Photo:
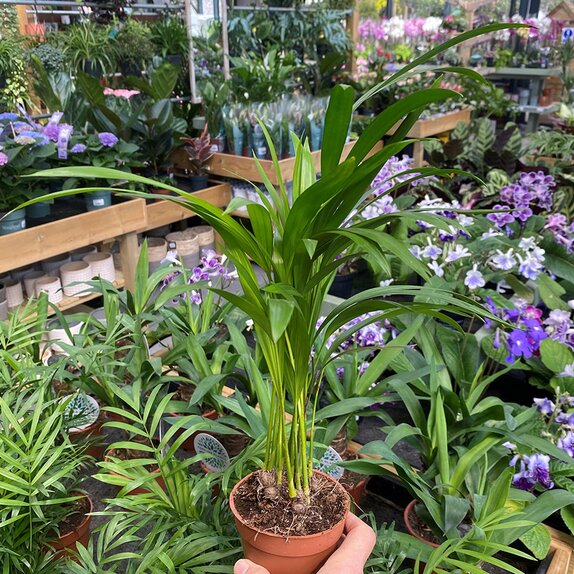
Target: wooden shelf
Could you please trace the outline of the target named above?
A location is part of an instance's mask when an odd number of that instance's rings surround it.
[[[146,222],[144,226],[139,228],[138,231],[143,232],[176,222],[184,220],[195,215],[194,212],[180,205],[169,200],[161,200],[146,205]],[[227,205],[231,198],[231,189],[229,184],[217,182],[217,184],[198,192],[193,193],[194,196],[202,199],[218,207],[223,207]]]
[[[136,231],[146,222],[146,205],[144,199],[134,199],[106,208],[85,213],[13,233],[0,237],[0,274],[79,248],[104,241]]]
[[[255,182],[262,182],[255,160],[251,157],[241,156],[225,153],[214,153],[210,162],[210,174],[239,179],[244,179]],[[285,183],[292,180],[295,163],[295,158],[288,158],[279,161],[279,166],[281,177]],[[278,180],[272,160],[260,160],[261,166],[263,170],[273,185],[278,185]],[[181,152],[175,156],[174,160],[179,168],[186,169],[187,157]],[[312,153],[317,172],[320,172],[321,156],[321,151],[316,151]],[[349,155],[356,141],[346,143],[341,157],[344,159]],[[374,148],[373,153],[382,147]]]
[[[471,108],[464,109],[450,112],[426,119],[418,120],[407,134],[407,138],[426,138],[453,130],[459,122],[470,123]],[[393,135],[402,122],[398,122],[388,131],[388,135]]]

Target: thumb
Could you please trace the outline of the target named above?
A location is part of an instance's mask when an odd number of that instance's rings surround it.
[[[270,574],[267,569],[255,564],[249,560],[242,559],[235,563],[234,570],[234,574]]]

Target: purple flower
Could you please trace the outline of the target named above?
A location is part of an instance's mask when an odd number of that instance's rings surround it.
[[[116,145],[119,141],[117,137],[113,133],[107,132],[102,132],[97,135],[101,145],[105,147],[112,147]]]
[[[0,152],[0,166],[2,166],[6,165],[9,161],[8,155],[3,152]]]
[[[496,213],[490,213],[486,216],[489,221],[493,222],[496,226],[501,227],[512,223],[516,220],[514,216],[511,212],[507,211],[506,212]],[[498,211],[507,210],[511,208],[498,204],[493,207],[493,210]]]
[[[569,431],[561,437],[557,442],[557,447],[559,448],[570,456],[574,458],[574,432]]]
[[[475,264],[472,269],[467,272],[464,280],[464,284],[471,290],[475,290],[476,289],[484,286],[486,282],[481,272],[477,268],[477,264]]]
[[[550,476],[550,471],[549,467],[550,457],[546,455],[536,453],[529,457],[525,455],[520,463],[520,471],[513,476],[513,485],[523,490],[532,491],[535,487],[538,484],[547,489],[553,488],[554,484]]]
[[[517,358],[522,357],[526,359],[533,357],[533,347],[527,336],[526,332],[520,329],[515,329],[508,335],[507,344],[510,353],[506,360],[509,363],[513,363]]]
[[[550,399],[546,398],[534,398],[534,405],[538,411],[544,415],[549,417],[553,414],[555,407],[554,403]]]
[[[497,250],[497,255],[492,257],[491,262],[493,266],[497,269],[506,271],[510,270],[515,266],[517,262],[513,254],[513,250],[512,248],[505,252],[500,251],[502,250]]]
[[[550,477],[550,470],[549,468],[550,456],[536,453],[530,457],[526,457],[528,464],[528,471],[533,478],[537,482],[546,489],[552,489],[554,485]]]
[[[70,151],[74,154],[78,154],[86,152],[87,146],[81,143],[80,143],[73,145]]]
[[[19,119],[19,115],[15,113],[11,112],[2,112],[4,113],[0,113],[0,121],[9,121],[7,122],[15,121]]]
[[[574,413],[566,413],[562,412],[557,415],[556,419],[555,419],[557,423],[561,425],[570,427],[574,427]]]

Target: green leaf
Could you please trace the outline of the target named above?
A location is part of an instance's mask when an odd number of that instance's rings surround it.
[[[543,364],[555,374],[559,374],[563,372],[566,366],[574,363],[574,352],[567,346],[553,339],[547,338],[540,343],[540,354]]]
[[[334,168],[339,164],[342,152],[347,138],[352,111],[354,98],[354,90],[349,86],[339,84],[332,90],[325,118],[325,126],[323,139],[324,143],[321,153],[321,172],[325,173]]]
[[[550,277],[544,273],[540,273],[537,279],[538,287],[541,299],[549,309],[559,309],[569,311],[570,309],[567,303],[560,298],[566,293],[566,290]]]
[[[574,506],[570,505],[560,510],[560,514],[562,519],[570,531],[570,533],[574,535]]]
[[[520,537],[520,541],[528,548],[537,559],[541,560],[545,558],[549,551],[552,540],[550,532],[541,524],[538,524]]]
[[[283,299],[271,299],[269,302],[269,317],[270,321],[272,338],[275,343],[279,340],[287,328],[296,305],[291,301]]]

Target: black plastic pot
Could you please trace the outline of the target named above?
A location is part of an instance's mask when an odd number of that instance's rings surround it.
[[[344,275],[336,275],[331,286],[329,290],[329,294],[337,297],[345,299],[351,297],[353,289],[353,281],[357,273],[351,273]]]
[[[209,186],[209,176],[205,175],[197,176],[199,175],[194,175],[189,177],[190,185],[190,191],[194,192],[199,191],[205,189]]]
[[[180,67],[182,66],[182,56],[178,54],[171,54],[166,56],[166,60],[171,64],[175,66]]]

